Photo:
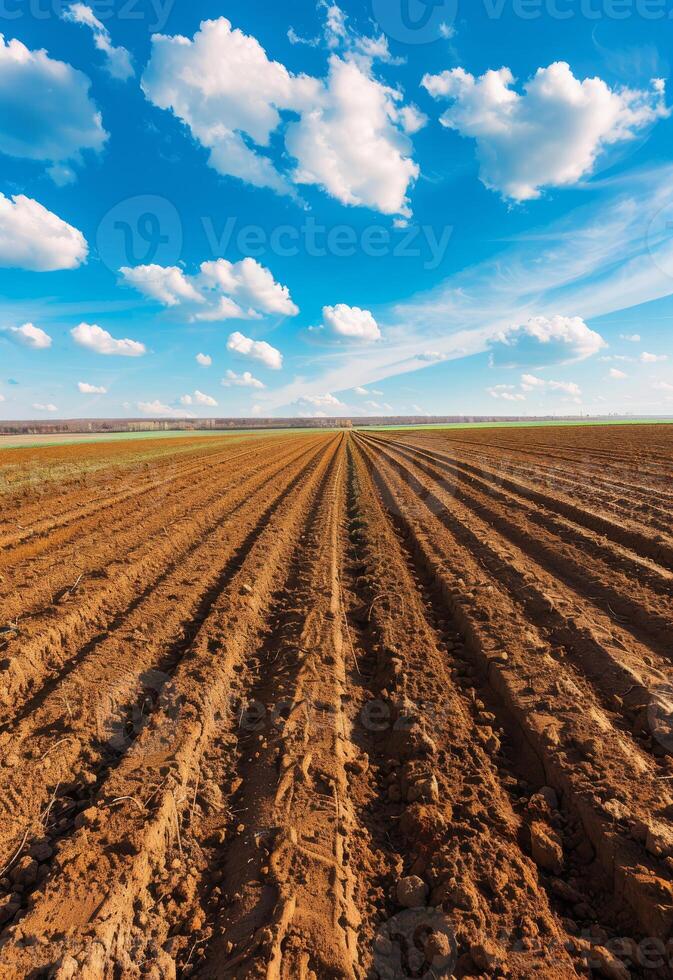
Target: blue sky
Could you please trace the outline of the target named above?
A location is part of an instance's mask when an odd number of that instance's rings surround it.
[[[3,0],[0,11],[0,366],[0,417],[463,414],[673,413],[673,96],[669,82],[673,34],[673,0],[370,0],[333,5],[297,0],[293,4],[119,0],[69,4],[52,0]]]

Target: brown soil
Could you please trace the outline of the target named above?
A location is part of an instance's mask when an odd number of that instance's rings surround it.
[[[4,502],[0,530],[0,977],[99,980],[130,978],[461,978],[673,978],[673,533],[673,432],[663,426],[289,435],[53,448],[0,454]]]

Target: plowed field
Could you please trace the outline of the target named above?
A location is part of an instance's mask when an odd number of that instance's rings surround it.
[[[673,977],[673,430],[665,426],[598,427],[286,434],[113,443],[0,452],[0,978],[129,978],[461,978]]]

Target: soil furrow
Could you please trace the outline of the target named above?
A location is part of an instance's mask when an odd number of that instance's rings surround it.
[[[404,446],[404,451],[416,457],[425,457],[440,470],[450,473],[470,486],[483,489],[498,499],[532,512],[534,507],[540,508],[538,514],[540,522],[554,528],[553,514],[558,514],[568,519],[568,527],[573,527],[578,535],[585,528],[633,552],[634,557],[645,557],[663,566],[663,570],[652,567],[670,587],[671,573],[670,568],[673,564],[673,545],[660,536],[656,541],[653,535],[630,529],[573,504],[562,497],[541,493],[503,476],[451,458],[438,457],[433,453],[427,453],[414,447]],[[582,544],[594,542],[594,550],[599,551],[601,537],[593,538],[586,534]],[[648,566],[643,563],[636,569],[643,575],[647,574]],[[623,551],[624,561],[628,561],[629,553]],[[670,527],[670,519],[667,528],[667,537]],[[556,526],[563,527],[560,521]]]
[[[118,478],[123,487],[116,491],[103,483],[99,497],[92,497],[89,488],[84,502],[72,508],[72,491],[64,500],[67,509],[61,509],[61,501],[42,500],[31,508],[23,503],[21,507],[21,526],[13,533],[4,533],[0,539],[0,552],[14,549],[28,539],[42,538],[73,522],[97,515],[102,516],[104,512],[132,499],[136,499],[150,492],[160,491],[162,487],[185,476],[194,476],[201,471],[206,460],[209,466],[221,461],[232,462],[245,458],[254,450],[232,452],[235,446],[222,451],[200,456],[196,464],[190,461],[178,466],[176,462],[162,460],[152,468],[146,464],[142,468],[138,485],[129,487],[129,472]],[[81,495],[82,489],[78,486],[74,492]],[[48,505],[49,517],[43,516]],[[168,476],[163,475],[168,469]]]
[[[481,482],[470,477],[465,488],[452,482],[447,484],[441,470],[420,461],[414,456],[388,446],[386,452],[403,458],[432,480],[432,484],[423,492],[431,498],[435,486],[480,517],[560,581],[589,598],[596,606],[602,616],[608,615],[615,624],[666,659],[670,656],[670,634],[673,627],[673,613],[670,582],[653,569],[640,568],[640,572],[629,576],[617,569],[626,562],[625,556],[614,553],[614,547],[596,546],[595,542],[577,539],[577,531],[571,526],[547,530],[554,524],[543,515],[528,508],[522,510],[515,501],[493,488],[482,489]],[[531,524],[535,524],[535,534],[531,533]],[[612,564],[605,559],[612,555]]]
[[[441,508],[435,511],[443,522],[468,545],[485,569],[507,588],[512,600],[535,626],[544,632],[554,656],[562,665],[567,657],[593,685],[604,708],[615,715],[621,715],[624,729],[638,738],[641,747],[654,753],[666,764],[667,750],[653,738],[647,715],[652,705],[672,688],[673,670],[667,661],[658,661],[651,649],[638,643],[608,616],[599,612],[580,593],[565,587],[562,583],[533,562],[528,554],[493,534],[492,528],[456,500],[455,494],[447,494],[438,483],[432,485],[432,500]],[[412,490],[430,504],[428,488],[403,468],[401,473]]]
[[[11,712],[26,697],[35,697],[35,687],[46,676],[58,676],[71,657],[83,656],[109,633],[123,627],[126,619],[181,562],[198,541],[217,531],[229,513],[286,465],[315,451],[312,447],[305,447],[282,462],[262,462],[251,468],[233,492],[223,496],[221,487],[211,486],[207,489],[204,503],[192,497],[186,515],[171,536],[143,539],[137,556],[132,552],[123,560],[107,567],[102,574],[89,580],[63,603],[53,606],[42,616],[37,615],[22,623],[19,634],[5,640],[1,696]],[[142,534],[142,525],[135,532]]]
[[[24,963],[37,955],[30,938],[37,931],[47,941],[36,949],[42,963],[55,968],[74,952],[82,975],[105,976],[128,969],[133,976],[141,955],[162,966],[160,976],[175,975],[175,961],[159,947],[143,920],[153,908],[161,874],[170,877],[169,858],[181,864],[183,826],[189,823],[202,757],[228,717],[238,669],[267,616],[272,589],[284,576],[285,558],[296,539],[308,503],[318,490],[322,476],[334,459],[337,445],[328,439],[317,466],[305,476],[263,528],[226,589],[215,601],[150,719],[101,788],[92,806],[82,814],[78,830],[61,844],[52,870],[20,922],[8,930],[0,955],[4,968],[20,975]],[[166,926],[164,918],[156,924],[159,931]]]
[[[0,840],[0,863],[8,859],[26,824],[35,823],[46,804],[54,786],[88,785],[90,796],[137,736],[205,619],[252,545],[295,486],[315,463],[316,452],[298,468],[288,469],[270,501],[258,494],[235,507],[236,527],[232,530],[223,529],[211,540],[199,541],[190,557],[136,607],[118,635],[103,641],[18,725],[4,735],[7,747],[1,759],[4,765],[0,775],[0,812],[5,809]],[[18,768],[24,775],[19,783],[14,776]]]
[[[146,528],[145,537],[152,533],[167,533],[174,521],[190,510],[189,490],[196,484],[201,483],[208,464],[203,462],[179,477],[166,482],[160,487],[149,487],[138,500],[123,501],[112,510],[104,522],[96,518],[79,520],[75,515],[66,527],[60,529],[58,541],[48,535],[35,547],[31,542],[14,550],[1,563],[4,581],[0,592],[0,615],[5,622],[37,611],[55,596],[59,597],[75,580],[78,574],[92,574],[138,545]],[[221,461],[212,471],[214,486],[227,476],[232,480],[247,469],[246,457],[255,458],[252,451]]]
[[[281,593],[276,596],[270,633],[256,655],[252,683],[244,687],[239,705],[238,764],[229,781],[238,787],[232,803],[241,824],[218,860],[230,900],[218,914],[214,939],[197,968],[198,977],[255,976],[261,965],[268,977],[295,977],[310,969],[320,977],[354,977],[357,966],[357,932],[359,921],[353,897],[355,885],[349,852],[355,824],[349,792],[348,768],[355,756],[342,704],[347,683],[339,579],[339,521],[342,502],[344,453],[342,449],[309,514]]]
[[[432,576],[463,633],[474,662],[520,726],[523,735],[544,766],[548,783],[560,794],[564,804],[581,819],[583,827],[617,895],[629,904],[645,935],[666,938],[673,925],[673,885],[666,860],[673,851],[672,823],[673,801],[668,783],[657,780],[654,767],[617,733],[588,688],[568,665],[562,673],[541,634],[524,618],[474,556],[428,510],[421,521],[418,502],[408,501],[409,492],[390,465],[370,457],[377,483],[391,515],[408,536],[415,558]]]
[[[2,571],[0,589],[0,697],[5,719],[0,745],[0,977],[62,980],[221,980],[381,980],[446,978],[673,980],[673,554],[670,530],[673,428],[636,425],[274,434],[61,447],[0,453]]]
[[[456,942],[455,958],[465,972],[506,965],[512,977],[571,977],[578,976],[565,947],[573,943],[550,907],[535,865],[521,847],[538,825],[555,835],[553,809],[544,805],[544,797],[522,818],[514,810],[497,768],[502,745],[491,714],[456,684],[457,658],[451,653],[463,641],[452,623],[443,618],[442,634],[429,622],[419,585],[383,508],[378,502],[370,474],[356,450],[354,484],[357,519],[355,542],[362,567],[357,587],[364,602],[359,615],[377,641],[378,654],[371,692],[380,698],[367,706],[380,732],[380,750],[387,762],[386,785],[402,842],[399,850],[408,857],[402,877],[420,876],[429,897],[425,914],[429,925],[441,934],[442,924]]]

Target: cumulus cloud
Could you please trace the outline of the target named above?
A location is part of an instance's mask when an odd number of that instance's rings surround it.
[[[673,392],[673,384],[666,382],[660,381],[658,382],[654,382],[652,386],[654,390]]]
[[[666,361],[668,359],[668,355],[663,354],[659,355],[647,352],[643,352],[640,356],[640,361],[643,363],[654,363]]]
[[[519,392],[516,392],[514,385],[500,384],[486,388],[489,395],[496,399],[501,399],[514,402],[522,402],[526,400],[525,395]]]
[[[411,135],[421,130],[428,123],[428,117],[423,113],[414,105],[402,106],[399,112],[399,117],[401,125],[405,132]]]
[[[147,297],[153,299],[166,306],[172,307],[184,302],[194,303],[198,304],[204,302],[203,298],[179,267],[164,267],[154,264],[131,267],[122,267],[120,271],[124,284],[132,286]]]
[[[48,210],[38,202],[23,195],[19,195],[9,198],[0,193],[0,266],[6,268],[17,268],[41,272],[78,268],[86,259],[89,248],[82,233]]]
[[[76,2],[61,14],[64,20],[88,27],[92,33],[95,47],[105,55],[105,68],[112,77],[125,82],[135,74],[130,53],[125,47],[114,47],[109,32],[102,22],[97,18],[93,10],[85,4]]]
[[[276,282],[271,272],[253,259],[248,257],[234,264],[224,259],[202,262],[196,275],[187,275],[178,267],[164,267],[157,265],[146,265],[120,268],[123,283],[133,287],[148,298],[153,299],[165,306],[183,311],[194,321],[218,321],[230,319],[257,319],[269,314],[292,316],[299,314],[299,310],[292,300],[288,287]]]
[[[37,411],[53,413],[58,411],[57,406],[52,403],[33,403],[32,408]]]
[[[88,324],[83,322],[71,330],[71,335],[74,341],[79,345],[102,355],[111,355],[131,357],[143,356],[146,352],[145,344],[129,339],[116,339],[111,334],[95,324]]]
[[[345,408],[346,406],[333,395],[330,392],[323,395],[311,395],[303,396],[299,401],[300,403],[310,405],[316,407],[336,407]]]
[[[259,361],[272,370],[281,370],[283,363],[283,355],[275,348],[264,341],[256,341],[237,331],[231,334],[228,339],[227,346],[228,350]]]
[[[107,394],[108,388],[101,386],[97,386],[83,382],[78,382],[78,388],[81,394],[95,394],[102,395]]]
[[[582,318],[555,315],[551,317],[538,316],[530,318],[527,322],[512,326],[496,335],[496,339],[507,346],[515,346],[526,340],[532,340],[566,360],[582,360],[594,355],[607,346],[601,335],[590,329]]]
[[[246,258],[234,264],[223,259],[202,263],[201,267],[200,282],[205,289],[232,297],[240,304],[251,308],[255,314],[275,314],[287,316],[296,316],[300,311],[292,300],[287,286],[277,283],[269,270],[250,257]]]
[[[180,36],[153,35],[150,59],[141,82],[146,97],[160,108],[170,111],[190,128],[193,136],[210,151],[209,164],[220,173],[240,178],[256,186],[271,188],[282,193],[289,192],[289,184],[262,150],[269,146],[272,133],[281,125],[280,109],[299,110],[308,104],[320,85],[315,80],[293,75],[281,64],[270,60],[257,40],[232,27],[226,18],[202,22],[193,39]],[[245,137],[255,146],[250,147]]]
[[[213,397],[202,392],[197,389],[192,394],[188,394],[181,396],[180,401],[181,404],[186,406],[193,405],[197,405],[211,407],[217,407],[218,403]]]
[[[229,369],[226,373],[226,377],[222,379],[221,384],[225,387],[245,387],[257,389],[263,389],[266,387],[263,382],[256,378],[248,371],[239,374]]]
[[[562,392],[570,396],[577,397],[581,396],[581,388],[576,382],[567,382],[543,379],[530,374],[523,374],[521,378],[521,386],[524,391],[530,391],[536,389],[545,389],[549,391],[557,391]]]
[[[411,157],[411,145],[403,133],[414,119],[420,129],[420,114],[412,115],[399,105],[400,93],[380,83],[355,63],[334,55],[330,60],[329,74],[321,95],[312,108],[287,128],[286,148],[298,162],[292,178],[298,183],[318,185],[343,204],[367,206],[384,214],[410,216],[411,212],[407,192],[419,175],[419,167]]]
[[[163,403],[157,399],[153,401],[139,401],[136,406],[142,414],[154,417],[185,418],[194,418],[193,414],[182,409],[177,409]]]
[[[100,151],[107,138],[98,109],[89,96],[90,82],[86,75],[63,62],[51,59],[44,50],[32,51],[16,39],[7,42],[0,34],[0,151],[12,157],[41,161],[55,165],[79,161],[83,150]]]
[[[545,187],[561,187],[575,184],[593,171],[598,157],[610,145],[632,139],[657,120],[668,116],[663,79],[654,79],[649,89],[611,88],[600,78],[577,79],[566,62],[556,62],[536,73],[523,87],[523,95],[513,88],[515,80],[509,68],[488,71],[477,79],[462,67],[423,77],[422,85],[436,99],[450,99],[452,103],[440,119],[444,126],[476,141],[481,180],[489,188],[516,202],[538,198]]]
[[[52,338],[45,331],[31,323],[26,323],[19,327],[9,327],[8,331],[12,339],[23,346],[38,350],[41,349],[49,349],[52,345]]]
[[[332,393],[326,393],[321,395],[305,395],[301,397],[294,403],[300,413],[307,417],[324,418],[330,415],[339,415],[348,407],[338,399]]]
[[[630,342],[637,343],[641,341],[641,334],[633,333],[635,334],[620,334],[620,339],[624,341]]]
[[[620,370],[612,367],[609,371],[609,377],[616,380],[621,380],[627,378],[627,374]]]
[[[194,37],[154,35],[150,60],[141,81],[146,97],[159,108],[172,111],[210,152],[209,164],[220,173],[285,194],[295,194],[294,184],[315,184],[343,203],[370,207],[388,214],[409,214],[407,191],[420,172],[411,157],[411,146],[405,133],[421,126],[421,114],[412,107],[404,109],[400,93],[375,79],[372,68],[374,59],[390,60],[385,40],[356,44],[350,44],[343,14],[335,5],[328,8],[329,48],[343,47],[343,57],[332,53],[326,80],[291,73],[283,64],[271,60],[257,39],[233,28],[225,17],[202,22]],[[273,137],[281,128],[284,112],[299,116],[284,129],[286,150],[297,161],[293,170],[280,171],[269,153]],[[339,22],[344,29],[333,29]]]
[[[336,336],[371,342],[380,339],[381,332],[375,319],[370,311],[356,307],[352,307],[345,304],[338,304],[334,306],[323,306],[323,321],[326,328]]]
[[[212,364],[212,356],[201,353],[197,353],[195,360],[201,366],[206,367],[210,367]]]

